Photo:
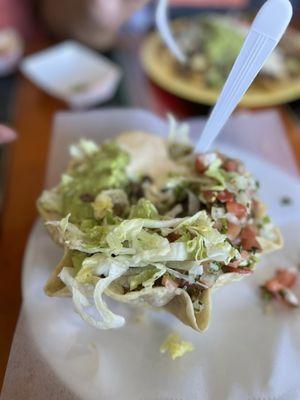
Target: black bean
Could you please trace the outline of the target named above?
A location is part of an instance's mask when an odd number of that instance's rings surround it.
[[[95,196],[89,193],[85,193],[80,195],[80,199],[84,202],[89,203],[94,201],[95,197]]]

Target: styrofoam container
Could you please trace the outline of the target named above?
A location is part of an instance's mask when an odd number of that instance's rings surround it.
[[[72,108],[86,108],[96,104],[107,100],[112,97],[115,92],[121,77],[121,71],[120,67],[101,55],[74,41],[66,41],[62,43],[25,58],[21,65],[22,72],[38,86],[42,88],[47,93],[66,102]]]

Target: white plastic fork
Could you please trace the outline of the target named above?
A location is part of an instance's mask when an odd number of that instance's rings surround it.
[[[259,11],[253,22],[240,52],[226,81],[221,93],[214,107],[202,133],[195,147],[195,152],[204,152],[208,150],[247,90],[282,37],[292,17],[292,7],[289,0],[268,0]]]
[[[179,62],[184,63],[188,60],[185,55],[176,42],[171,31],[168,19],[167,11],[168,9],[168,0],[159,0],[156,10],[155,20],[157,28],[162,38],[166,45],[177,59]]]

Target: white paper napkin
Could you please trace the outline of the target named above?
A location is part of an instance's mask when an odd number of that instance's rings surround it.
[[[114,305],[114,309],[127,317],[128,323],[123,329],[99,332],[85,325],[73,311],[70,299],[49,299],[42,293],[42,287],[49,271],[60,257],[60,251],[47,236],[40,223],[35,226],[25,259],[26,268],[23,279],[25,300],[15,335],[1,399],[6,400],[90,399],[185,400],[262,399],[295,400],[300,398],[300,386],[298,377],[300,368],[300,310],[263,315],[258,298],[257,287],[265,277],[269,277],[273,266],[287,266],[299,261],[300,229],[298,223],[290,224],[283,230],[287,240],[285,250],[271,256],[266,265],[250,278],[237,284],[226,287],[215,293],[211,327],[205,334],[199,335],[164,312],[147,311],[141,321],[136,320],[136,311],[122,305]],[[67,161],[66,151],[70,142],[82,135],[98,139],[126,129],[144,129],[160,134],[166,129],[160,119],[140,111],[118,111],[117,116],[112,110],[76,114],[60,113],[56,119],[47,179],[48,184],[53,184]],[[260,135],[260,141],[255,144],[255,151],[266,156],[270,146],[263,147],[265,142],[274,144],[272,153],[278,154],[275,160],[287,160],[285,166],[295,174],[295,165],[290,162],[292,157],[276,115],[262,113],[256,117],[248,114],[233,122],[224,135],[229,140],[238,142],[244,132],[252,127],[253,135],[257,132],[268,132]],[[180,332],[184,339],[193,342],[195,351],[174,362],[159,353],[159,346],[167,334],[174,329]],[[193,121],[192,125],[199,132],[198,121]],[[295,217],[295,210],[292,206],[290,216]],[[269,131],[268,126],[273,122],[273,130]],[[278,209],[272,205],[273,213]]]

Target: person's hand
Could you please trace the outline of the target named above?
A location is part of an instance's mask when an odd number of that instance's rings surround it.
[[[10,142],[16,139],[17,135],[15,131],[12,129],[6,126],[7,125],[0,124],[0,145]]]
[[[248,4],[249,0],[169,0],[169,4],[172,5],[178,6],[205,7],[230,7],[235,6],[239,7],[244,6]]]
[[[59,37],[65,38],[69,37],[77,39],[95,48],[102,49],[109,47],[114,41],[117,31],[126,20],[139,8],[146,4],[148,0],[60,0],[58,5],[56,1],[50,0],[39,0],[40,4],[40,11],[45,22],[48,28],[54,34]]]
[[[135,11],[144,5],[150,0],[94,0],[94,12],[98,17],[107,27],[109,29],[117,30]]]

